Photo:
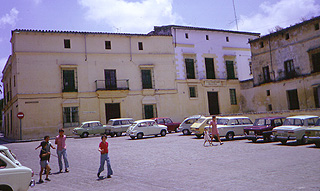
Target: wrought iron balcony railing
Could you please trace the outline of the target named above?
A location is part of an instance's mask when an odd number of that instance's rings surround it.
[[[129,90],[129,80],[127,79],[120,79],[122,80],[111,81],[101,80],[97,80],[95,81],[96,87],[96,91],[99,90]]]

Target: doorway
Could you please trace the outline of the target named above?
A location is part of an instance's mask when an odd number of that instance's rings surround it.
[[[219,105],[218,96],[218,92],[207,92],[208,98],[208,103],[209,111],[210,115],[215,115],[220,114]]]
[[[111,119],[115,118],[119,118],[121,117],[120,114],[120,103],[106,103],[105,106],[106,119],[106,123],[108,123],[108,120]]]
[[[289,108],[287,109],[291,110],[300,109],[299,104],[298,96],[297,91],[297,89],[293,89],[295,90],[287,90],[288,104]]]

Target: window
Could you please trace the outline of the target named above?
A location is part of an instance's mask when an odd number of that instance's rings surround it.
[[[141,69],[142,81],[142,88],[145,89],[153,89],[152,76],[152,70],[150,69],[143,69],[142,71]]]
[[[237,105],[236,93],[236,89],[229,89],[230,97],[230,101],[231,105]]]
[[[227,76],[227,79],[235,79],[235,76],[234,65],[233,61],[226,61]]]
[[[64,48],[66,48],[70,49],[71,47],[70,39],[64,39]]]
[[[229,42],[229,37],[226,37],[226,42]]]
[[[288,109],[291,110],[300,109],[299,104],[298,96],[297,91],[297,89],[293,89],[295,90],[287,90],[288,105]]]
[[[185,38],[188,39],[189,38],[188,33],[185,33]]]
[[[105,49],[111,49],[111,41],[105,41]]]
[[[197,96],[196,87],[194,86],[190,86],[189,89],[189,97],[192,98],[196,98]]]
[[[266,90],[267,96],[270,96],[270,90]]]
[[[156,105],[145,105],[143,106],[143,110],[144,114],[143,115],[145,119],[148,119],[157,117],[156,109]]]
[[[143,43],[142,42],[138,42],[138,48],[139,50],[143,50]]]
[[[269,104],[268,107],[268,111],[272,111],[272,104]]]
[[[285,74],[286,78],[291,78],[295,77],[295,70],[293,62],[293,60],[289,60],[284,62]]]
[[[286,33],[285,38],[287,41],[290,37],[289,33]]]
[[[206,40],[209,40],[209,35],[206,35]]]
[[[263,66],[263,78],[264,82],[270,82],[270,77],[269,66],[265,66],[264,68]]]
[[[311,55],[312,64],[313,68],[313,72],[320,72],[320,52],[312,54]]]
[[[319,23],[316,23],[314,26],[315,30],[319,30]]]
[[[186,69],[187,79],[195,79],[195,74],[194,63],[194,59],[191,59],[187,58],[186,60],[185,58]]]
[[[249,62],[249,67],[250,73],[248,74],[252,75],[252,62]]]
[[[64,107],[63,110],[63,126],[66,127],[71,127],[78,126],[79,124],[79,120],[78,107]]]
[[[77,76],[76,69],[63,69],[62,71],[63,83],[63,87],[62,92],[77,92]]]
[[[259,46],[260,44],[260,48],[263,48],[264,47],[264,43],[262,42],[260,42]]]
[[[205,58],[206,74],[206,78],[209,79],[215,79],[214,63],[214,62],[213,58]]]
[[[105,84],[106,90],[116,90],[117,88],[116,72],[116,70],[113,70],[105,69]]]

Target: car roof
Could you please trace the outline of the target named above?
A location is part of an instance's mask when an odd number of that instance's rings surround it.
[[[166,119],[170,117],[158,117],[156,118],[150,118],[155,120],[156,119]]]
[[[111,120],[115,120],[113,121],[118,120],[133,120],[133,118],[115,118],[113,119],[109,119],[109,121]]]
[[[102,123],[99,121],[85,121],[87,122],[82,122],[82,124],[91,123]]]
[[[155,120],[151,119],[143,119],[141,120],[136,120],[135,123],[146,122],[155,122]]]
[[[287,117],[287,119],[294,118],[302,119],[315,118],[319,118],[319,116],[307,115],[296,115],[298,116],[293,116]]]
[[[218,117],[216,118],[229,119],[235,119],[244,118],[249,119],[249,117],[243,116],[224,116],[222,117]]]
[[[275,116],[273,117],[266,117],[256,118],[259,119],[277,119],[284,118],[286,117]]]
[[[0,145],[0,150],[7,150],[8,148],[2,145]]]

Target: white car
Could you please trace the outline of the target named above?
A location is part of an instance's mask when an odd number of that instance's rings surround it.
[[[316,122],[319,117],[317,116],[305,115],[301,115],[299,116],[295,116],[287,117],[284,122],[282,126],[276,127],[273,130],[273,135],[277,141],[278,139],[282,144],[286,144],[287,141],[292,139],[295,140],[300,144],[304,144],[308,141],[305,137],[305,132],[307,128],[313,127],[316,123]]]
[[[156,136],[158,135],[165,136],[167,132],[167,126],[158,124],[154,121],[156,120],[137,120],[127,129],[126,134],[127,135],[134,139],[137,137],[139,139],[143,138],[143,136],[155,135]]]
[[[19,161],[15,159],[15,158],[12,154],[7,147],[0,145],[0,190],[26,191],[29,187],[33,187],[35,185],[35,181],[33,179],[33,171],[29,168],[21,165]]]
[[[182,123],[179,125],[178,130],[182,132],[184,136],[185,135],[190,135],[191,133],[191,128],[190,130],[191,125],[195,123],[198,119],[202,117],[201,115],[192,115],[194,116],[190,116],[184,119]]]
[[[249,117],[243,116],[238,116],[230,117],[232,116],[228,117],[221,117],[217,118],[217,126],[219,133],[220,137],[226,137],[226,140],[231,140],[235,137],[233,136],[240,136],[244,135],[244,127],[254,126],[253,125],[253,124]]]

